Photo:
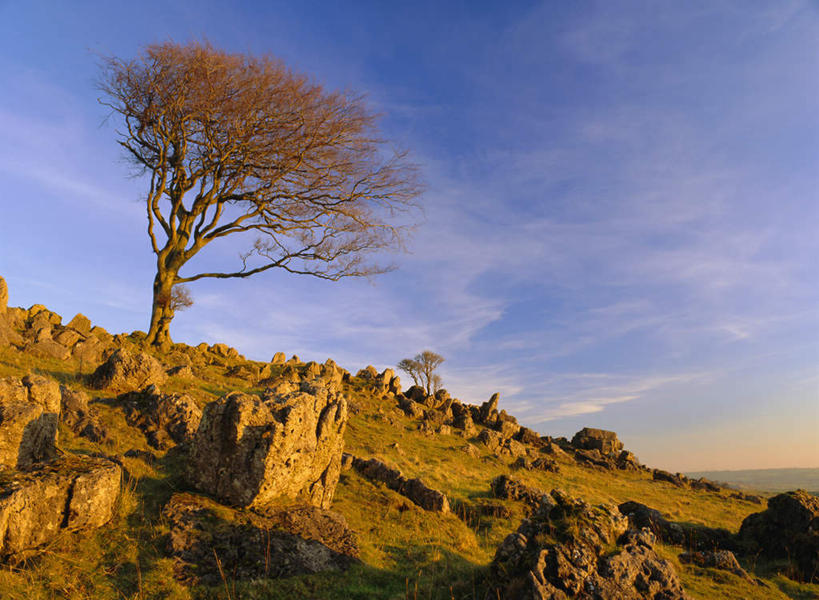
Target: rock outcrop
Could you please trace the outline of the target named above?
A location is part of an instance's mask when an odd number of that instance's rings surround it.
[[[21,380],[9,378],[0,381],[0,467],[25,469],[38,462],[51,459],[56,456],[56,439],[60,410],[60,389],[58,383],[44,377],[29,375]]]
[[[618,509],[624,515],[628,517],[632,527],[638,529],[644,528],[649,530],[663,543],[679,546],[696,551],[703,551],[719,549],[733,550],[737,548],[734,538],[730,532],[724,529],[716,529],[689,523],[678,523],[669,521],[657,510],[635,501],[628,501],[619,505]]]
[[[355,538],[341,515],[314,507],[295,508],[265,516],[252,513],[235,511],[194,494],[174,494],[161,512],[170,526],[169,550],[175,558],[175,576],[184,582],[216,585],[222,583],[222,573],[228,573],[232,579],[257,579],[263,577],[275,578],[333,570],[344,569],[357,562],[358,548]]]
[[[617,456],[623,449],[623,444],[619,440],[615,432],[585,427],[573,436],[571,443],[575,448],[585,450],[598,450],[602,455]]]
[[[367,479],[384,483],[389,488],[404,496],[425,510],[446,513],[450,512],[450,506],[447,496],[440,491],[430,488],[421,480],[416,478],[408,479],[399,471],[374,458],[366,460],[353,457],[352,466]]]
[[[515,479],[509,477],[505,475],[501,475],[492,480],[491,487],[492,494],[497,498],[517,500],[523,502],[533,508],[539,506],[546,493],[542,490],[528,486]]]
[[[552,490],[541,502],[534,514],[523,522],[515,533],[510,534],[498,548],[491,566],[496,596],[511,600],[564,600],[571,598],[603,600],[689,600],[670,562],[659,556],[654,549],[655,538],[649,530],[627,530],[627,521],[614,506],[592,506],[559,490]]]
[[[141,390],[151,385],[158,386],[165,382],[167,376],[164,367],[153,357],[144,353],[132,353],[124,348],[117,348],[95,371],[89,378],[90,385],[97,389],[105,389],[117,393],[123,393]]]
[[[819,582],[819,498],[801,490],[776,495],[769,499],[767,510],[752,514],[745,518],[739,532],[739,537],[747,552],[754,555],[759,554],[770,559],[784,559],[790,562],[797,576],[804,581]]]
[[[71,456],[24,472],[6,472],[0,482],[0,556],[20,555],[52,540],[63,530],[85,530],[99,527],[111,520],[120,490],[121,468],[111,461],[100,458]]]
[[[143,431],[149,444],[154,447],[161,450],[175,444],[191,441],[197,432],[202,416],[202,411],[192,396],[185,394],[161,394],[155,386],[150,386],[141,392],[131,392],[120,397],[126,416],[126,421],[129,425],[137,427]]]
[[[312,505],[329,508],[340,473],[343,438],[347,417],[347,403],[335,386],[324,380],[317,380],[313,383],[302,383],[299,391],[264,398],[237,392],[231,393],[207,405],[204,409],[200,425],[191,445],[187,477],[195,487],[232,505],[262,507],[277,497],[302,497]]]
[[[64,423],[76,434],[95,442],[99,442],[107,437],[107,432],[100,422],[98,413],[93,407],[89,407],[89,398],[84,392],[72,389],[65,386],[60,386],[61,404],[60,420]]]

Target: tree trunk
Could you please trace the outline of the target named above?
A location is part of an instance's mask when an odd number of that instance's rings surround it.
[[[171,306],[171,294],[176,277],[175,273],[164,272],[160,270],[155,277],[153,288],[153,300],[150,327],[147,338],[147,344],[162,347],[166,347],[172,344],[169,332],[170,324],[174,316],[174,311]]]

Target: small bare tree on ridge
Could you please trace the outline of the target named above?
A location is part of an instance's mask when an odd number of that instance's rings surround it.
[[[412,379],[414,384],[425,389],[427,396],[441,389],[442,385],[442,378],[434,371],[446,360],[442,356],[429,350],[424,350],[411,359],[407,358],[403,359],[398,363],[397,367],[408,374]]]
[[[386,152],[375,128],[375,118],[358,95],[327,91],[304,75],[295,74],[274,58],[227,53],[202,43],[177,44],[170,42],[150,45],[134,60],[105,59],[99,86],[105,97],[99,101],[122,119],[117,141],[140,172],[149,176],[146,205],[149,238],[157,260],[148,343],[161,346],[170,343],[169,325],[180,305],[173,302],[173,287],[204,278],[243,278],[275,268],[330,280],[381,273],[393,268],[367,261],[371,252],[401,248],[407,228],[400,215],[414,208],[420,189],[417,170],[401,152]],[[207,245],[228,236],[247,238],[248,246],[235,270],[181,274],[179,270]]]

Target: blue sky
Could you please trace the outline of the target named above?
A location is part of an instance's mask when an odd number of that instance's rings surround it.
[[[427,347],[448,357],[441,371],[448,389],[463,400],[478,403],[500,390],[501,407],[544,434],[570,435],[584,425],[614,429],[645,463],[675,470],[819,466],[819,5],[808,2],[457,2],[237,3],[231,8],[208,2],[0,2],[0,210],[0,267],[15,305],[45,304],[68,318],[80,311],[114,332],[147,328],[153,263],[140,202],[146,183],[130,174],[94,87],[99,54],[130,57],[151,41],[205,39],[230,51],[273,54],[328,86],[365,92],[386,137],[411,150],[427,181],[425,219],[395,271],[374,280],[331,283],[274,272],[244,281],[200,281],[190,286],[197,305],[175,319],[171,332],[177,342],[226,341],[253,359],[267,360],[278,350],[316,361],[332,357],[352,371],[371,363],[384,368]],[[202,260],[229,266],[242,248],[230,242],[210,249]]]

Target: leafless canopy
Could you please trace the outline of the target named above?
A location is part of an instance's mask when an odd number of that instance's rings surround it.
[[[366,276],[390,269],[367,260],[371,252],[401,247],[404,231],[401,214],[413,208],[420,190],[416,168],[399,152],[385,153],[385,144],[377,136],[374,119],[360,96],[327,90],[272,58],[230,54],[203,43],[180,44],[168,43],[150,45],[135,60],[105,59],[100,84],[104,97],[100,100],[122,119],[117,139],[135,165],[150,178],[146,201],[149,239],[158,259],[158,276],[172,278],[171,285],[207,278],[247,277],[272,268],[334,280],[348,276]],[[179,274],[180,268],[210,242],[236,234],[255,235],[234,271]]]
[[[408,374],[413,380],[414,384],[424,388],[428,395],[441,389],[442,385],[442,378],[434,371],[446,360],[442,356],[429,350],[424,350],[413,358],[407,358],[403,359],[398,363],[397,367]]]

